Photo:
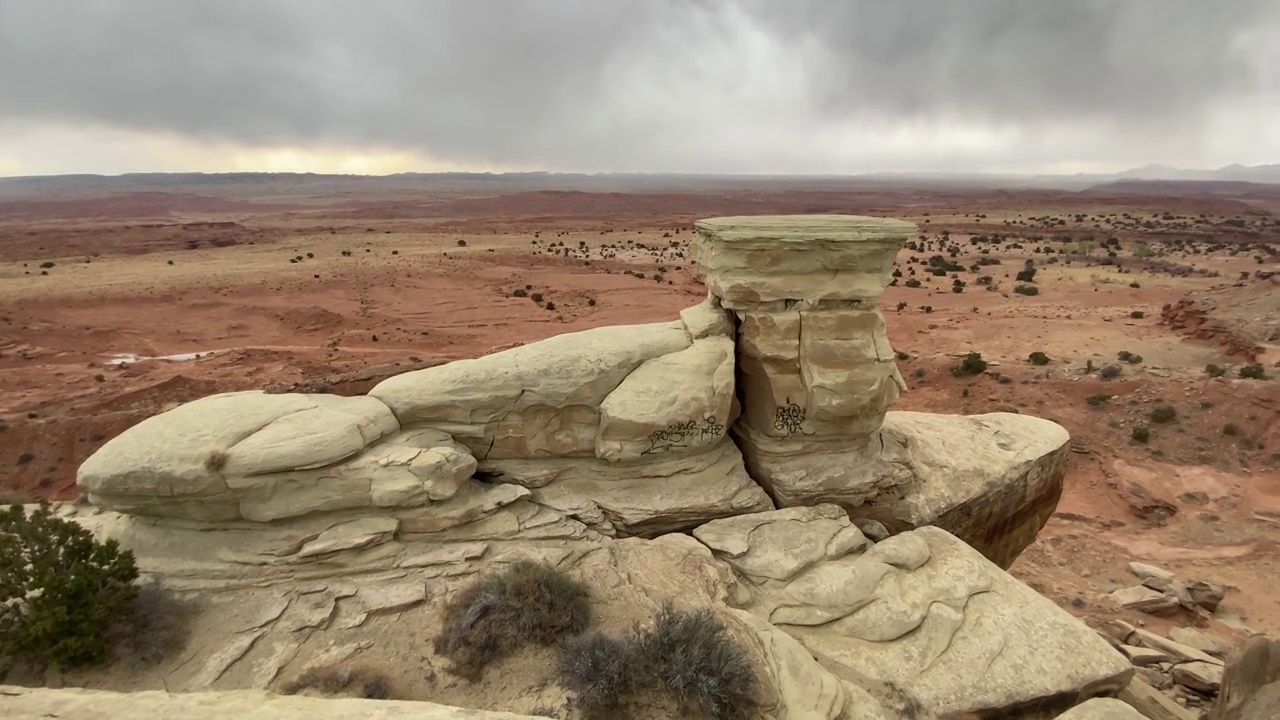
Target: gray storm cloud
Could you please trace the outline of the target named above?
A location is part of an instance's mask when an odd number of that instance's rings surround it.
[[[1070,0],[898,0],[539,0],[372,0],[361,3],[320,0],[168,0],[159,3],[122,0],[0,0],[0,124],[62,123],[170,133],[194,139],[261,145],[331,144],[423,152],[440,159],[567,168],[709,170],[735,167],[726,157],[753,152],[781,157],[805,139],[855,137],[866,127],[936,123],[989,127],[1026,135],[1085,123],[1112,142],[1164,147],[1197,142],[1212,112],[1233,101],[1280,93],[1272,66],[1280,23],[1280,3],[1269,0]]]

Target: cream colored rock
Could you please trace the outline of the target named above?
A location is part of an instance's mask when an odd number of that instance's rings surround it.
[[[693,246],[693,257],[701,278],[727,308],[737,310],[740,306],[794,299],[875,301],[889,281],[896,252],[916,231],[914,224],[892,219],[842,215],[800,215],[724,217],[702,220],[695,224],[699,237]]]
[[[483,462],[480,470],[495,480],[533,488],[536,500],[606,535],[632,535],[651,536],[667,532],[687,530],[710,519],[774,508],[766,492],[746,474],[740,453],[734,443],[722,438],[720,442],[696,454],[660,453],[635,461],[611,462],[589,459],[501,460]]]
[[[733,567],[748,586],[736,603],[794,636],[830,673],[882,697],[901,696],[937,717],[997,716],[1015,711],[1064,709],[1083,698],[1123,688],[1133,671],[1127,660],[1082,623],[1000,570],[950,534],[931,526],[900,534],[863,550],[866,541],[837,506],[795,508],[709,522],[694,532],[719,558]]]
[[[715,336],[732,337],[735,331],[735,323],[732,313],[723,308],[719,300],[712,293],[703,302],[685,309],[680,314],[681,321],[693,341],[708,337]]]
[[[743,387],[743,430],[774,440],[860,438],[878,430],[885,413],[906,386],[895,365],[894,354],[887,337],[884,320],[877,309],[835,308],[742,312],[738,345]]]
[[[734,399],[734,340],[723,335],[696,339],[689,348],[646,361],[629,374],[601,403],[599,429],[594,448],[596,457],[612,461],[694,453],[708,449],[722,442],[733,419],[731,415]]]
[[[375,386],[368,395],[387,403],[405,428],[428,427],[446,432],[467,446],[478,459],[594,456],[601,404],[641,363],[691,347],[692,338],[681,322],[642,325],[606,327],[566,334],[479,358],[460,361],[394,376]]]
[[[240,489],[255,482],[248,478],[333,466],[359,453],[367,446],[400,428],[389,408],[374,398],[240,392],[208,396],[148,419],[109,441],[82,464],[77,475],[77,485],[94,503],[141,513],[220,521],[241,518]]]
[[[1059,716],[1056,720],[1147,720],[1144,716],[1132,707],[1122,701],[1112,698],[1096,698],[1087,701]]]
[[[967,417],[908,412],[889,412],[879,432],[851,446],[827,441],[774,441],[745,432],[740,438],[748,470],[782,506],[834,502],[863,517],[880,521],[892,532],[934,524],[958,536],[1004,568],[1032,541],[1056,508],[1066,467],[1069,435],[1061,426],[1046,420],[1006,412]]]
[[[54,689],[0,686],[0,708],[7,720],[43,720],[56,717],[65,720],[156,720],[160,718],[181,718],[185,720],[221,720],[228,717],[243,720],[385,720],[412,718],[416,720],[535,720],[534,716],[451,707],[433,703],[349,698],[324,698],[278,695],[259,690],[182,693],[155,691],[124,693],[73,688]]]

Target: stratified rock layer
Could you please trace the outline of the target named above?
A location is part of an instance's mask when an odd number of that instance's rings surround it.
[[[1133,672],[1127,660],[1070,615],[1009,576],[952,535],[932,526],[911,531],[871,544],[838,506],[823,505],[781,510],[708,522],[693,534],[734,569],[746,588],[730,600],[794,636],[825,668],[840,679],[869,689],[887,702],[927,709],[928,717],[1010,717],[1066,710],[1082,699],[1122,689]]]
[[[1067,449],[1068,433],[1053,422],[1009,414],[962,417],[888,412],[905,387],[876,302],[891,277],[893,258],[915,227],[902,221],[858,216],[823,215],[716,218],[699,222],[694,254],[700,274],[713,294],[738,317],[737,352],[742,414],[733,431],[752,477],[762,483],[779,506],[835,502],[859,518],[880,520],[891,532],[933,524],[956,534],[1001,566],[1008,567],[1047,521],[1059,499]]]

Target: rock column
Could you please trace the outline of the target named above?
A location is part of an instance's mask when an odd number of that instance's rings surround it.
[[[855,452],[867,446],[881,427],[886,412],[906,386],[897,369],[877,301],[890,280],[895,255],[917,228],[901,220],[841,215],[725,217],[698,221],[694,257],[699,273],[713,295],[738,317],[737,354],[742,415],[734,429],[752,472],[783,505],[822,499],[857,505],[894,481],[881,470],[849,474],[849,468],[816,466],[817,454]]]

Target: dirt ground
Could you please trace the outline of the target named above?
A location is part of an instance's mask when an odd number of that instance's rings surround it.
[[[810,187],[786,184],[665,189],[412,189],[265,189],[188,186],[113,193],[80,190],[0,201],[0,493],[10,499],[74,497],[75,467],[106,441],[146,417],[211,392],[265,387],[359,393],[389,374],[598,326],[667,320],[705,295],[686,257],[692,219],[724,214],[847,212],[895,216],[919,223],[921,236],[898,258],[898,277],[881,302],[909,389],[898,408],[958,413],[1021,412],[1052,418],[1072,432],[1072,459],[1059,511],[1012,571],[1072,612],[1095,623],[1117,616],[1154,626],[1193,622],[1221,633],[1280,632],[1280,551],[1280,358],[1274,326],[1280,311],[1280,221],[1280,186],[1220,187],[1225,184],[1128,185],[1077,192],[888,186]],[[1135,558],[1229,588],[1222,616],[1154,618],[1114,608],[1104,594],[1137,583],[1125,568]],[[979,377],[954,377],[949,371],[970,351],[991,363]],[[1270,379],[1242,379],[1240,369],[1258,363]],[[1172,406],[1174,419],[1155,423],[1152,411]],[[1016,279],[1029,260],[1037,270],[1031,282]],[[1038,350],[1049,357],[1043,366],[1027,361]],[[1210,363],[1226,369],[1220,378],[1205,372]]]

